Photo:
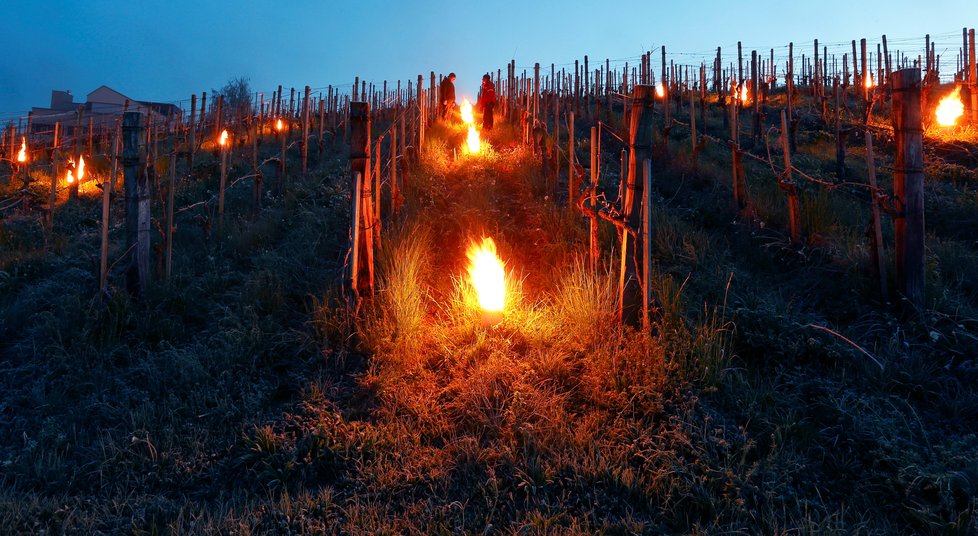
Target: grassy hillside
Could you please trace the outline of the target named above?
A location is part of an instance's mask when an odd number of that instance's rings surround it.
[[[602,264],[596,274],[587,268],[587,221],[566,206],[566,184],[547,179],[540,161],[505,124],[487,137],[494,148],[486,156],[452,156],[464,133],[458,128],[438,124],[407,178],[403,215],[384,222],[376,298],[353,312],[341,292],[349,229],[349,183],[345,149],[338,144],[313,164],[314,171],[252,213],[249,180],[231,190],[224,237],[215,235],[208,212],[198,208],[178,215],[173,278],[136,302],[115,286],[109,296],[97,296],[98,201],[87,198],[60,211],[51,235],[31,216],[0,221],[0,525],[5,532],[442,533],[973,533],[978,485],[978,253],[976,249],[978,164],[954,148],[964,143],[927,142],[928,310],[903,319],[878,297],[865,236],[869,207],[859,189],[825,189],[803,184],[805,245],[786,239],[786,204],[770,168],[748,161],[748,192],[757,218],[738,219],[730,207],[730,149],[710,142],[694,162],[687,128],[675,126],[667,142],[658,134],[654,172],[654,286],[661,309],[649,334],[617,325],[618,237],[611,226],[601,226]],[[507,315],[496,327],[483,326],[465,273],[467,244],[491,235],[507,265]],[[836,147],[813,111],[804,111],[796,165],[831,180]],[[218,163],[207,154],[178,192],[178,207],[207,198],[215,189]],[[601,189],[610,200],[618,196],[618,145],[607,142]],[[865,168],[856,137],[847,163],[860,182]],[[589,123],[578,121],[578,159],[587,160]],[[881,142],[881,181],[890,188],[888,148]],[[711,111],[706,132],[723,136],[721,117]],[[773,140],[744,146],[758,155],[778,147]],[[121,204],[111,233],[122,242]],[[608,116],[608,127],[622,133],[620,119]]]

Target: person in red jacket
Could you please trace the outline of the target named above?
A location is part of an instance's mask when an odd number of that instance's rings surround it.
[[[478,103],[483,113],[483,119],[482,130],[492,130],[494,118],[493,115],[494,108],[497,101],[495,87],[488,72],[483,77]]]

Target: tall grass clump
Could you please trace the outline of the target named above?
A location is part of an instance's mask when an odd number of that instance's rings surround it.
[[[425,275],[429,264],[430,236],[425,228],[418,226],[404,226],[393,230],[383,243],[376,260],[377,274],[377,295],[373,308],[368,311],[361,333],[362,340],[371,351],[400,361],[416,353],[423,342],[422,332],[426,316],[426,306],[429,296]]]
[[[619,300],[618,284],[611,263],[599,268],[597,273],[591,272],[584,257],[578,256],[560,277],[554,304],[555,315],[563,336],[571,347],[578,349],[591,349],[606,337],[607,331],[618,328],[616,319]]]

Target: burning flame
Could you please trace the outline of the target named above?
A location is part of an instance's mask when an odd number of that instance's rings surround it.
[[[226,145],[227,143],[228,137],[228,133],[226,129],[222,131],[219,142],[222,147]]]
[[[935,112],[936,119],[939,125],[944,126],[953,126],[958,118],[962,116],[964,111],[964,106],[960,99],[960,87],[957,87],[952,93],[944,97],[939,103]]]
[[[664,86],[660,81],[656,87],[656,96],[659,98],[664,98],[665,96],[665,90]]]
[[[474,125],[470,125],[468,131],[466,146],[468,153],[472,154],[479,153],[481,143],[479,134]]]
[[[25,136],[22,140],[22,144],[20,149],[17,155],[17,161],[22,163],[26,161],[26,139]]]
[[[85,173],[85,162],[83,156],[79,156],[79,160],[76,166],[74,159],[68,159],[69,166],[66,171],[66,183],[71,184],[77,180],[79,184],[84,179]],[[77,170],[77,176],[72,172]]]
[[[864,84],[866,88],[873,88],[875,85],[872,75],[870,73],[866,73],[865,78]]]
[[[283,123],[281,119],[278,119],[276,125],[276,130],[280,131],[283,130]]]
[[[742,102],[747,102],[747,101],[749,97],[748,88],[746,84],[742,84],[739,99]]]
[[[504,307],[505,296],[504,267],[496,252],[496,247],[492,238],[484,237],[481,244],[474,242],[468,247],[467,256],[470,262],[468,269],[470,280],[477,293],[480,307],[487,312],[501,312]]]
[[[460,107],[461,117],[462,121],[467,125],[474,125],[473,106],[468,99],[463,99],[463,102]]]

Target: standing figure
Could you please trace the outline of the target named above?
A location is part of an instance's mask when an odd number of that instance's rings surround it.
[[[439,88],[439,101],[441,105],[440,116],[446,120],[454,109],[456,104],[455,99],[456,99],[454,82],[456,78],[456,74],[452,72],[446,77],[442,81]]]
[[[482,129],[487,131],[492,129],[494,120],[493,113],[495,105],[497,101],[495,87],[491,79],[491,77],[488,73],[483,76],[479,100],[478,101],[483,113],[483,120]]]

